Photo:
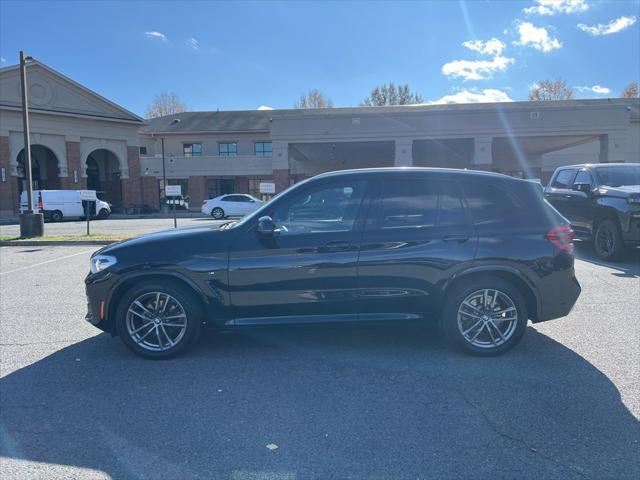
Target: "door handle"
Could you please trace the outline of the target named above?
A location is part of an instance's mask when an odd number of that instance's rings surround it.
[[[463,243],[469,240],[469,236],[467,235],[446,235],[441,239],[445,242],[452,242]]]
[[[337,252],[350,250],[352,247],[351,243],[346,241],[334,241],[326,243],[324,246],[318,248],[318,252]]]

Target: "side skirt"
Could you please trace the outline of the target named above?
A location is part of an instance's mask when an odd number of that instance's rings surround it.
[[[424,318],[423,315],[403,313],[370,313],[366,314],[350,314],[328,315],[288,316],[266,317],[254,317],[233,319],[225,322],[224,326],[261,326],[284,325],[326,324],[341,323],[364,322],[380,322],[395,321],[420,320]]]

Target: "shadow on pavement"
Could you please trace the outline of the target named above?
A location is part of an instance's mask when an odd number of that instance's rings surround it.
[[[335,327],[319,329],[272,329],[210,334],[190,354],[171,361],[155,362],[134,357],[119,341],[103,334],[73,345],[3,378],[0,382],[2,400],[1,453],[5,457],[101,470],[114,478],[186,479],[191,478],[241,479],[374,478],[639,478],[639,423],[622,402],[618,391],[608,378],[580,356],[530,327],[523,343],[504,357],[484,359],[467,356],[449,349],[432,331],[404,328]],[[266,448],[267,443],[279,446],[275,451]]]
[[[575,242],[576,246],[575,255],[577,259],[595,264],[596,265],[608,267],[617,270],[613,275],[625,278],[635,278],[640,277],[640,248],[629,249],[623,258],[619,261],[613,262],[600,259],[596,254],[591,243],[585,242]]]

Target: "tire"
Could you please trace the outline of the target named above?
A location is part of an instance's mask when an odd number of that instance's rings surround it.
[[[202,314],[199,299],[188,288],[159,280],[155,280],[142,283],[126,292],[117,307],[115,323],[117,332],[125,345],[138,355],[150,359],[167,359],[183,353],[198,339],[201,330]],[[158,306],[160,313],[155,310],[158,297],[160,300]],[[142,304],[144,309],[137,305]]]
[[[223,209],[219,207],[216,207],[212,210],[211,215],[213,218],[218,220],[226,218],[225,217],[225,213]]]
[[[109,211],[105,209],[101,209],[97,215],[98,219],[106,219],[109,217],[110,213]]]
[[[478,277],[454,286],[452,291],[448,292],[440,321],[442,329],[449,340],[467,353],[482,356],[495,356],[505,353],[519,343],[526,330],[528,315],[525,299],[517,288],[500,277]]]
[[[597,255],[604,260],[616,260],[621,258],[624,252],[624,245],[619,225],[617,221],[610,219],[605,219],[598,224],[594,238],[594,248]]]
[[[55,222],[59,222],[62,221],[63,217],[62,211],[56,210],[52,212],[50,217],[51,221]]]

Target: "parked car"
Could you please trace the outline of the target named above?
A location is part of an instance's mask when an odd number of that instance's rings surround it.
[[[91,273],[85,278],[88,301],[87,320],[101,329],[119,337],[136,353],[149,358],[165,358],[186,350],[199,335],[202,328],[237,329],[269,325],[332,324],[339,322],[438,322],[449,338],[469,353],[481,355],[501,354],[516,345],[524,335],[528,319],[539,322],[568,315],[581,291],[575,276],[572,237],[568,222],[544,200],[541,188],[533,183],[493,173],[440,169],[413,168],[409,169],[367,169],[329,173],[298,183],[251,215],[217,229],[210,226],[159,232],[105,247],[91,257]]]
[[[216,219],[222,219],[228,217],[240,217],[249,214],[253,212],[262,206],[264,202],[250,195],[244,194],[226,194],[204,201],[201,210],[203,214],[210,215]]]
[[[85,218],[86,214],[84,205],[80,198],[80,191],[76,190],[33,190],[33,200],[34,210],[38,207],[39,200],[42,199],[42,206],[40,210],[44,215],[45,220],[50,220],[55,222],[60,221],[64,218]],[[106,202],[97,199],[94,207],[93,202],[89,202],[89,211],[92,217],[101,219],[105,219],[109,217],[111,213],[111,206]],[[20,211],[24,212],[28,209],[27,200],[27,191],[22,191],[20,198]]]
[[[545,190],[545,197],[555,208],[571,222],[576,238],[593,242],[597,255],[606,260],[616,260],[622,256],[626,247],[636,247],[640,245],[640,163],[612,163],[608,164],[585,164],[562,167],[556,170]]]

